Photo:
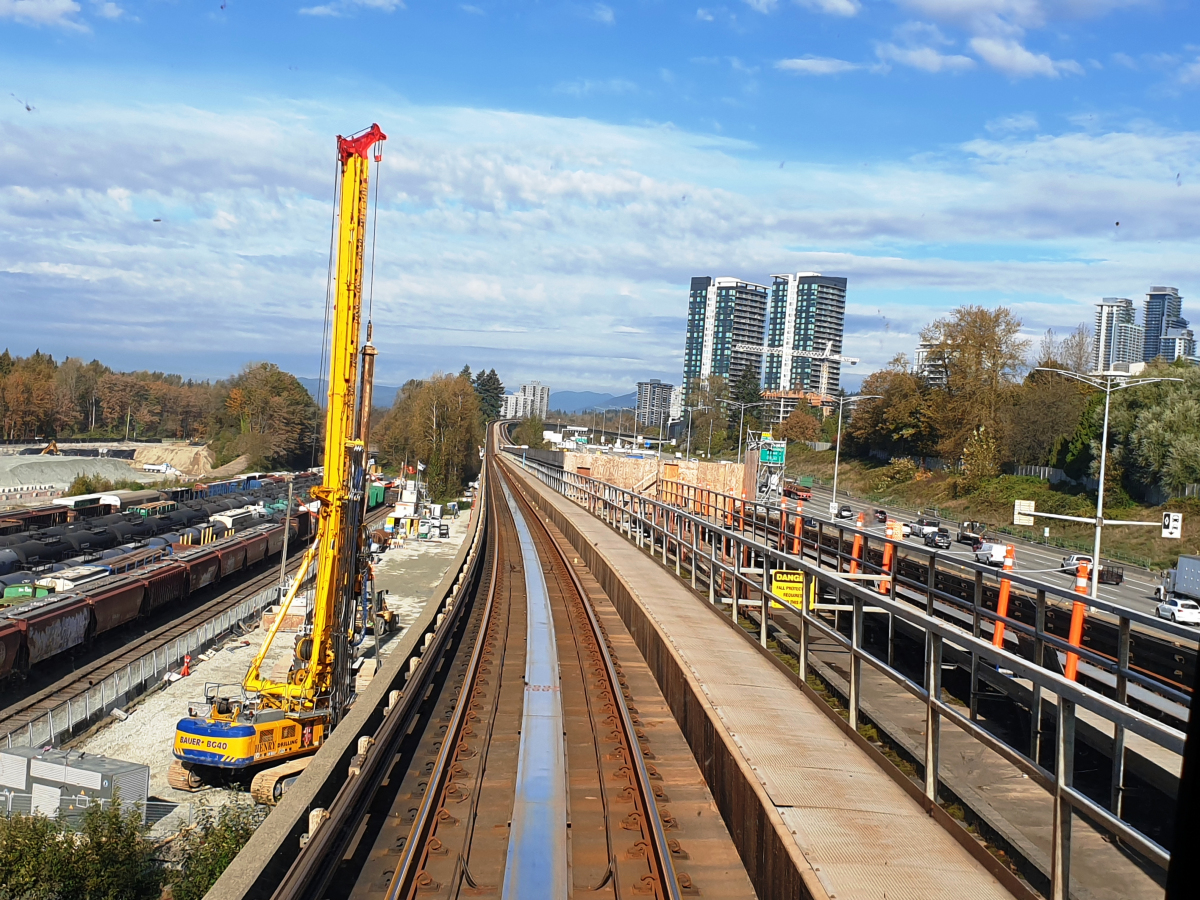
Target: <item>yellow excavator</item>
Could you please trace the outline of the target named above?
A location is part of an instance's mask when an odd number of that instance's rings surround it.
[[[221,685],[206,685],[204,703],[177,724],[169,783],[175,788],[192,792],[207,782],[252,776],[251,792],[258,801],[273,805],[301,772],[349,707],[353,698],[353,656],[372,618],[373,593],[366,536],[367,456],[375,350],[371,343],[371,324],[367,323],[365,344],[360,348],[362,298],[370,152],[378,164],[386,136],[375,123],[363,133],[337,140],[341,177],[336,246],[337,278],[330,352],[323,483],[311,489],[320,506],[318,528],[272,626],[239,688],[227,693]],[[266,658],[290,607],[314,567],[313,599],[303,627],[296,636],[287,678],[279,682],[261,674]]]

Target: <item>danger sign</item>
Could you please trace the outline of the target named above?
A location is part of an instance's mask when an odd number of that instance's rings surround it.
[[[772,574],[771,591],[774,596],[797,608],[801,608],[804,602],[805,591],[807,586],[809,597],[809,609],[815,602],[815,592],[816,580],[808,578],[805,573],[797,571],[776,570]],[[782,604],[772,601],[772,608],[782,608]]]

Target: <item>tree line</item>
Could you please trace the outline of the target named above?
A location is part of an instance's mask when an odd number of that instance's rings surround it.
[[[961,466],[966,490],[1014,465],[1059,467],[1076,480],[1097,476],[1103,427],[1104,393],[1052,370],[1084,374],[1092,369],[1091,331],[1083,324],[1061,341],[1049,330],[1035,349],[1021,334],[1022,323],[1009,309],[963,306],[925,328],[920,337],[929,348],[925,370],[919,372],[902,353],[863,381],[861,394],[881,397],[859,402],[846,429],[846,451],[863,455],[934,457]],[[1200,480],[1200,369],[1181,363],[1169,365],[1160,360],[1149,365],[1143,375],[1182,379],[1179,383],[1163,383],[1118,391],[1111,403],[1106,487],[1145,500],[1157,491],[1176,492]]]
[[[321,425],[318,406],[298,379],[271,363],[252,363],[227,380],[199,381],[168,373],[147,371],[119,372],[99,362],[69,357],[58,363],[52,355],[36,351],[28,357],[12,356],[7,349],[0,356],[0,425],[5,441],[26,441],[75,438],[160,438],[212,443],[219,465],[245,454],[255,468],[311,465],[314,440]]]

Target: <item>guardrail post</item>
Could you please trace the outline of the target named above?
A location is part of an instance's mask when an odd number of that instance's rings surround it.
[[[1031,709],[1030,758],[1035,762],[1040,762],[1042,731],[1042,686],[1035,682],[1033,686]],[[1036,593],[1035,604],[1034,664],[1039,667],[1044,667],[1046,602],[1045,590],[1039,588]]]
[[[809,627],[810,617],[813,613],[810,609],[808,600],[809,592],[809,579],[816,577],[807,573],[803,573],[801,585],[802,589],[801,604],[800,603],[801,615],[799,648],[798,657],[798,674],[801,682],[807,683],[807,667],[810,631]]]
[[[1051,862],[1051,900],[1069,900],[1072,810],[1063,789],[1071,786],[1073,781],[1075,730],[1075,703],[1060,695],[1058,703],[1058,719],[1056,743],[1055,792],[1052,831]]]
[[[1114,736],[1112,756],[1111,794],[1110,809],[1117,818],[1122,818],[1125,766],[1125,750],[1126,728],[1117,722],[1114,726]],[[1124,706],[1127,701],[1128,680],[1126,674],[1128,670],[1130,658],[1130,619],[1122,616],[1119,620],[1118,655],[1118,663],[1116,677],[1116,701]]]
[[[769,587],[769,577],[770,569],[768,552],[764,551],[763,555],[762,600],[760,628],[760,646],[764,648],[768,647],[769,623],[771,612],[771,595]]]
[[[741,554],[735,544],[733,551],[733,579],[732,602],[731,606],[732,612],[732,619],[735,624],[738,622],[739,614],[739,602],[741,586],[740,584],[741,568]]]
[[[863,637],[863,601],[857,593],[852,596],[853,609],[852,613],[849,704],[850,708],[850,727],[857,732],[859,724],[859,709],[861,697],[861,658],[860,653]]]
[[[683,516],[676,511],[673,515],[676,527],[675,542],[675,572],[677,577],[681,577],[682,540],[684,529]]]
[[[934,803],[938,802],[940,740],[940,714],[934,701],[940,701],[942,679],[941,672],[943,637],[930,631],[927,634],[927,656],[925,679],[928,692],[926,718],[924,787],[926,797]]]
[[[716,539],[711,527],[709,530],[709,556],[708,579],[708,598],[710,605],[716,605]]]
[[[697,555],[698,543],[698,531],[693,521],[690,528],[691,536],[690,578],[692,590],[695,590],[697,586],[697,577],[698,559]]]
[[[973,647],[971,653],[969,699],[969,719],[976,722],[978,714],[978,682],[979,656]],[[983,590],[983,572],[981,570],[975,572],[975,580],[972,611],[972,633],[974,637],[979,638],[981,634],[981,614]]]

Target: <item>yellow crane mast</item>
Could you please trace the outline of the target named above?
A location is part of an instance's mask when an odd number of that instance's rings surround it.
[[[350,138],[337,137],[341,179],[336,246],[337,274],[332,321],[323,482],[311,491],[320,504],[316,539],[306,552],[279,615],[255,657],[236,697],[224,695],[220,685],[206,685],[206,709],[178,722],[169,781],[176,788],[193,791],[211,777],[256,771],[251,792],[262,802],[275,802],[349,707],[353,693],[353,650],[371,620],[368,545],[365,534],[367,449],[375,350],[367,324],[367,343],[360,349],[362,293],[368,204],[369,152],[378,163],[386,137],[376,125]],[[296,641],[290,669],[284,682],[262,676],[262,667],[284,617],[314,564],[316,568],[311,611]]]

